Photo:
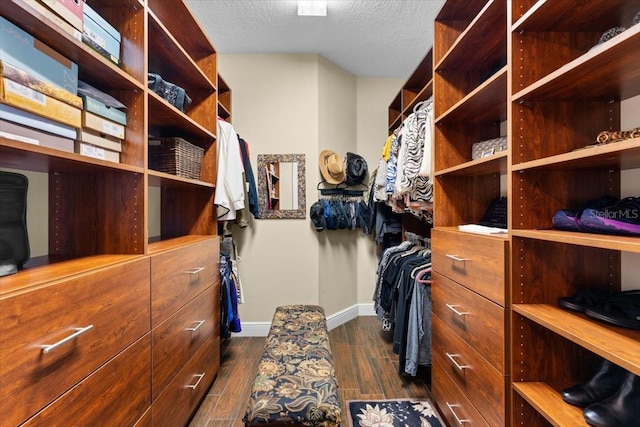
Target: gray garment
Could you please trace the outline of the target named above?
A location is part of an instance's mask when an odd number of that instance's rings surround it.
[[[418,365],[431,365],[431,308],[432,304],[431,299],[431,285],[426,285],[416,281],[413,287],[412,302],[410,308],[408,323],[407,342],[405,366],[405,372],[416,377]]]

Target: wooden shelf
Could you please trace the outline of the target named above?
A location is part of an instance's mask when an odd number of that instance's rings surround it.
[[[512,310],[530,320],[602,357],[607,359],[637,375],[640,375],[640,331],[608,325],[581,314],[577,314],[548,304],[513,304]]]
[[[513,384],[514,391],[524,398],[527,402],[545,417],[545,419],[557,427],[573,427],[585,426],[589,425],[585,422],[582,409],[568,404],[563,401],[559,392],[542,382],[518,382]]]
[[[469,124],[477,124],[489,122],[500,122],[507,119],[507,98],[506,94],[507,82],[507,67],[505,66],[495,74],[451,107],[441,115],[434,120],[436,124],[445,126],[450,122],[454,123],[465,122]]]
[[[461,34],[442,59],[436,63],[434,69],[436,73],[448,70],[459,72],[470,69],[485,68],[493,65],[497,61],[506,60],[506,11],[500,1],[490,0]]]
[[[621,19],[625,17],[630,20],[640,9],[640,2],[633,0],[604,0],[584,2],[580,2],[569,8],[561,2],[550,0],[539,0],[514,23],[511,31],[578,31],[603,32],[618,25]],[[599,19],[593,19],[595,15]]]
[[[476,159],[465,163],[441,170],[435,172],[434,176],[481,176],[488,175],[505,174],[507,171],[507,151],[505,150],[488,157]]]
[[[604,249],[608,249],[636,253],[640,253],[640,240],[636,237],[619,236],[600,234],[594,234],[557,230],[536,230],[514,229],[511,231],[513,237],[520,237],[540,240],[552,242],[565,243],[573,245],[593,247]]]
[[[603,145],[598,145],[580,150],[558,155],[513,165],[512,169],[515,171],[523,171],[537,169],[563,170],[574,169],[595,169],[614,168],[622,170],[631,169],[635,169],[640,167],[640,137]]]
[[[144,168],[102,160],[50,148],[33,145],[0,137],[0,166],[9,168],[47,173],[61,172],[76,173],[85,173],[100,170],[106,172],[111,170],[116,171],[123,171],[143,174]]]
[[[619,35],[597,46],[570,62],[564,65],[532,84],[514,93],[513,102],[551,101],[558,100],[599,100],[604,101],[626,99],[640,94],[640,73],[637,65],[640,61],[640,26],[636,25],[630,28]],[[608,78],[615,75],[617,78]]]

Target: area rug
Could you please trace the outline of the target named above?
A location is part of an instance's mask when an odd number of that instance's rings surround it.
[[[349,427],[443,427],[445,424],[441,419],[434,406],[429,400],[411,399],[399,399],[395,400],[347,401],[347,418],[349,422]]]

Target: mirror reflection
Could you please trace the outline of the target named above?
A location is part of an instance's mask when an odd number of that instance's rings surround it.
[[[270,219],[305,218],[306,214],[305,201],[305,163],[303,154],[293,154],[275,155],[258,155],[258,190],[261,218]]]

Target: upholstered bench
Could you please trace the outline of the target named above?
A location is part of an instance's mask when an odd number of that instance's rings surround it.
[[[276,309],[255,380],[253,384],[247,410],[243,420],[246,426],[268,425],[273,426],[299,426],[330,427],[339,426],[341,418],[341,407],[325,316],[323,308],[315,305],[287,305]]]

